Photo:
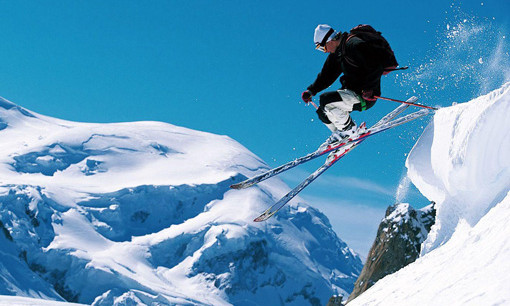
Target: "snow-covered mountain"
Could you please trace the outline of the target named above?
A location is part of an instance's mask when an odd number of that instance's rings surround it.
[[[301,201],[296,201],[281,211],[275,218],[264,223],[253,223],[252,219],[289,190],[278,178],[245,190],[229,190],[229,184],[268,168],[266,164],[230,137],[214,135],[158,122],[142,122],[103,124],[69,122],[33,113],[6,100],[0,99],[0,229],[0,294],[101,305],[148,304],[248,304],[252,305],[305,304],[324,305],[332,294],[348,294],[363,266],[360,260],[336,235],[324,215]]]
[[[413,149],[406,162],[411,180],[427,198],[436,202],[436,221],[423,245],[421,256],[418,260],[397,272],[384,278],[348,305],[510,305],[510,86],[508,82],[500,89],[466,103],[459,104],[439,110]]]

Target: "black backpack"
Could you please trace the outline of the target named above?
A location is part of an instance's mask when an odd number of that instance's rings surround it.
[[[372,26],[364,24],[360,24],[349,31],[342,47],[342,52],[346,61],[352,66],[359,67],[360,65],[356,63],[353,59],[345,55],[345,45],[348,40],[353,37],[357,37],[364,41],[368,43],[373,47],[374,51],[378,53],[382,61],[383,68],[394,67],[398,65],[394,53],[386,39],[383,37],[381,32],[375,30]]]

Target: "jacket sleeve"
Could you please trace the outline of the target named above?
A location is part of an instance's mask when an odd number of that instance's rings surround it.
[[[336,59],[338,55],[335,53],[331,53],[326,60],[320,73],[318,74],[316,79],[307,89],[311,91],[314,95],[332,85],[342,72],[341,66]]]

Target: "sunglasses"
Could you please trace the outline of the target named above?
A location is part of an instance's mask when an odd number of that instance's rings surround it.
[[[326,49],[325,45],[321,45],[320,43],[316,43],[316,47],[315,49],[326,53]]]

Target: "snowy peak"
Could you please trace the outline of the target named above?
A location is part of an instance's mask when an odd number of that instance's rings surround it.
[[[469,102],[442,109],[437,112],[432,123],[427,127],[422,136],[411,152],[406,163],[409,177],[422,193],[431,200],[437,202],[438,221],[425,245],[425,251],[427,252],[444,243],[451,237],[458,223],[462,220],[473,226],[493,207],[506,196],[510,183],[510,160],[508,156],[510,149],[510,82],[501,88]]]
[[[29,111],[5,99],[1,97],[0,98],[0,111],[4,114],[6,114],[8,110],[11,114],[19,114],[24,116],[29,117],[35,118],[36,116]]]
[[[4,123],[0,138],[4,145],[0,150],[0,219],[6,239],[11,239],[11,255],[18,259],[9,275],[27,274],[41,282],[26,282],[24,288],[19,288],[15,279],[5,284],[17,289],[4,293],[23,292],[28,296],[70,301],[97,305],[128,304],[202,304],[225,305],[250,301],[254,303],[325,304],[332,294],[346,295],[350,291],[361,269],[361,261],[334,232],[326,217],[299,199],[284,209],[273,219],[259,225],[251,220],[290,189],[278,178],[245,190],[230,190],[229,185],[267,169],[266,165],[256,156],[231,138],[192,130],[158,122],[143,122],[98,124],[70,122],[33,113],[2,99],[0,107],[0,121]]]
[[[0,167],[3,174],[8,175],[9,182],[60,187],[87,186],[87,192],[112,192],[123,188],[144,185],[210,184],[225,180],[240,172],[250,174],[250,170],[238,169],[241,164],[249,169],[256,170],[264,164],[258,158],[230,138],[191,130],[157,122],[145,122],[100,124],[78,123],[60,120],[32,113],[5,100],[1,100],[3,106],[0,110],[0,119],[4,124],[2,135],[3,147],[0,151]]]
[[[386,215],[381,224],[383,225],[382,231],[389,233],[392,232],[399,233],[399,229],[405,224],[410,224],[411,228],[417,229],[416,235],[420,244],[423,242],[435,221],[435,204],[434,202],[422,209],[416,210],[407,203],[396,204],[389,207],[386,212]]]
[[[425,196],[436,202],[436,221],[423,245],[420,258],[403,269],[380,280],[374,286],[352,301],[352,305],[404,304],[465,305],[509,304],[510,300],[510,266],[507,261],[510,256],[510,160],[507,155],[510,150],[510,83],[506,83],[502,88],[466,103],[459,104],[439,110],[414,147],[407,160],[408,174],[412,181]]]

